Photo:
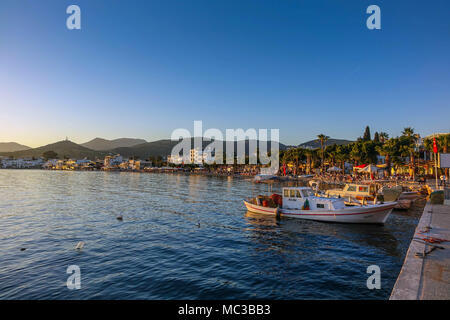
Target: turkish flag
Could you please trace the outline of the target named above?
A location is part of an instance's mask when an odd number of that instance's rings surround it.
[[[438,152],[437,143],[435,137],[433,139],[433,152],[436,153]]]

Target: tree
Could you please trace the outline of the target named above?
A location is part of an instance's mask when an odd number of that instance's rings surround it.
[[[379,154],[385,157],[385,162],[388,175],[390,175],[391,170],[391,159],[397,158],[398,156],[399,144],[399,139],[397,138],[393,138],[388,140],[384,143],[385,144],[379,145],[376,149]]]
[[[439,135],[437,139],[438,141],[438,145],[440,149],[441,149],[443,153],[448,153],[448,149],[450,146],[450,134],[441,134],[443,135]]]
[[[350,157],[354,162],[355,167],[358,163],[358,162],[362,161],[362,142],[358,141],[356,141],[349,146],[351,146],[350,153]]]
[[[377,163],[377,156],[378,154],[376,150],[377,145],[378,144],[373,141],[364,141],[362,145],[362,155],[364,162],[375,164]]]
[[[370,129],[369,126],[366,126],[365,131],[363,136],[363,140],[366,141],[370,141],[371,139]]]
[[[46,161],[48,161],[50,159],[55,159],[59,156],[58,155],[56,152],[52,151],[47,151],[43,153],[43,156]]]
[[[380,132],[379,135],[379,139],[381,143],[385,143],[385,140],[386,142],[389,138],[389,135],[385,132]]]
[[[373,141],[378,143],[379,141],[380,143],[379,133],[377,132],[375,132]]]
[[[317,156],[317,150],[319,149],[305,149],[304,154],[305,152],[306,157],[307,169],[306,167],[307,172],[305,173],[309,174],[311,173],[311,169],[314,167],[314,163]]]
[[[448,153],[448,149],[450,146],[450,134],[443,134],[438,137],[438,145],[440,149],[441,149],[443,153]],[[445,174],[448,178],[449,174],[449,168],[445,168]]]
[[[294,174],[296,175],[298,174],[299,166],[300,162],[304,159],[304,149],[299,147],[300,148],[292,148],[283,152],[282,153],[281,159],[283,164],[290,163],[294,165]]]
[[[350,145],[338,145],[336,149],[336,160],[341,163],[341,166],[342,172],[345,172],[345,162],[349,160],[350,156]]]
[[[324,147],[325,143],[329,138],[330,137],[323,134],[320,134],[316,137],[318,137],[318,141],[320,142],[321,146],[321,157],[322,161],[321,166],[323,171],[324,161]]]
[[[404,139],[406,143],[403,149],[404,153],[409,152],[410,161],[409,165],[412,170],[412,176],[414,176],[415,166],[414,160],[415,144],[419,136],[414,133],[414,129],[411,127],[406,127],[402,132],[403,137],[407,138],[405,139]]]
[[[325,153],[326,157],[331,163],[332,167],[333,166],[335,165],[335,161],[337,156],[337,145],[335,144],[328,146],[325,149]]]
[[[350,149],[350,155],[355,164],[360,163],[377,163],[377,158],[378,153],[376,147],[380,144],[373,141],[366,141],[360,140],[353,143],[349,145]]]

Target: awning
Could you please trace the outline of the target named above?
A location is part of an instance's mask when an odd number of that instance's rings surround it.
[[[368,165],[363,168],[358,168],[358,172],[363,173],[369,173],[376,172],[381,169],[373,165]]]

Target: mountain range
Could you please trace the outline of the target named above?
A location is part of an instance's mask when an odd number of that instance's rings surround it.
[[[77,159],[88,158],[92,160],[97,159],[102,159],[109,154],[120,154],[125,157],[138,157],[141,159],[160,156],[164,157],[170,154],[174,146],[180,142],[167,139],[150,142],[146,142],[131,146],[123,146],[106,150],[94,150],[85,146],[88,145],[94,145],[95,148],[102,148],[111,141],[99,138],[97,138],[82,145],[66,140],[43,146],[36,148],[11,152],[0,152],[0,156],[5,156],[17,158],[26,157],[41,157],[44,152],[51,151],[57,152],[58,158],[72,158]],[[125,144],[134,143],[131,139],[115,139],[113,143],[124,142]],[[249,141],[245,140],[245,147],[246,153],[248,153],[249,147]],[[279,143],[280,150],[286,149],[286,145]],[[203,141],[203,148],[210,144],[210,141]],[[270,141],[267,148],[270,152]],[[193,148],[193,139],[191,139],[191,145]],[[237,141],[234,146],[237,151]],[[225,143],[224,148],[225,151]]]
[[[92,150],[70,141],[64,140],[51,144],[43,146],[36,148],[24,150],[13,152],[4,153],[0,153],[0,155],[9,156],[13,156],[14,158],[31,157],[42,157],[44,152],[50,151],[54,151],[58,154],[58,158],[65,158],[63,157],[79,159],[88,158],[93,159],[104,156],[108,153],[105,152]]]
[[[77,159],[88,158],[92,160],[97,159],[102,159],[109,154],[120,154],[125,157],[138,157],[141,159],[160,156],[164,157],[170,154],[174,146],[180,142],[166,139],[151,142],[147,142],[142,139],[122,138],[113,140],[108,140],[100,138],[96,138],[88,142],[81,144],[77,144],[71,141],[66,140],[43,146],[36,148],[31,148],[14,143],[0,143],[0,147],[4,145],[11,146],[0,150],[0,155],[5,156],[11,156],[16,158],[25,157],[41,157],[45,151],[53,151],[57,153],[59,158],[73,158]],[[319,148],[321,143],[316,140],[313,140],[300,144],[299,147],[308,148]],[[353,142],[348,140],[336,139],[329,138],[324,145],[343,144],[347,144]],[[279,146],[280,150],[284,150],[290,147],[280,143]],[[247,155],[249,148],[249,141],[245,140],[245,148]],[[210,141],[203,141],[203,148],[210,144]],[[234,150],[237,150],[237,142],[235,142]],[[191,146],[193,146],[193,139],[191,139]],[[268,145],[268,150],[270,150],[270,141]]]
[[[20,151],[24,150],[31,149],[30,147],[16,143],[17,142],[0,142],[0,153],[3,152],[11,152]]]
[[[343,139],[339,139],[329,138],[326,142],[325,140],[324,146],[331,146],[335,144],[338,145],[346,145],[352,143],[353,141]],[[311,149],[321,148],[320,142],[318,139],[316,139],[301,144],[297,146],[299,147]]]
[[[148,142],[143,139],[126,138],[122,138],[111,140],[100,138],[96,138],[88,142],[82,144],[80,145],[92,150],[99,151],[111,150],[116,148],[125,147],[130,147]]]

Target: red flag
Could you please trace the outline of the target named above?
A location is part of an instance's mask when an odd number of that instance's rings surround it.
[[[435,137],[433,137],[433,152],[436,153],[438,152],[437,143]]]

